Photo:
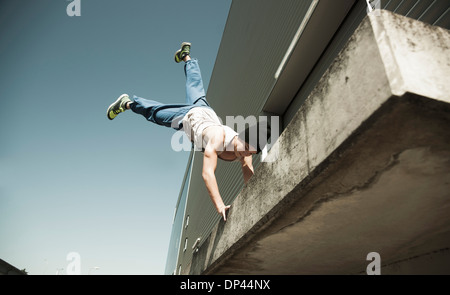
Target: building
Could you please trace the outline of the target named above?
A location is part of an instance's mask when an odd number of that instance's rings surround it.
[[[26,272],[23,271],[18,269],[12,265],[1,259],[0,260],[0,275],[26,275]]]
[[[258,157],[254,158],[255,174],[249,183],[244,187],[239,166],[220,162],[215,173],[224,202],[232,205],[227,223],[221,222],[211,203],[201,176],[202,154],[191,153],[176,209],[166,269],[166,274],[319,274],[366,273],[369,253],[379,253],[381,273],[450,273],[450,170],[449,79],[450,73],[450,11],[448,1],[401,0],[371,1],[376,9],[369,14],[366,0],[314,0],[296,1],[255,0],[251,1],[233,1],[230,11],[207,94],[208,99],[222,120],[228,115],[257,116],[265,113],[282,118],[280,137],[268,155],[277,155],[276,161],[261,163]]]

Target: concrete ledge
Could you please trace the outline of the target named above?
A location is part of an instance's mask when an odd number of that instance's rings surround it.
[[[364,273],[367,265],[366,254],[374,251],[380,253],[384,273],[450,273],[450,173],[450,86],[447,81],[450,76],[450,35],[448,31],[381,10],[381,16],[371,15],[365,19],[278,140],[275,147],[279,152],[278,160],[272,163],[262,163],[251,180],[234,202],[227,223],[220,222],[193,257],[191,267],[185,271],[191,274],[302,274]],[[425,257],[432,257],[437,252],[447,263],[427,264]]]

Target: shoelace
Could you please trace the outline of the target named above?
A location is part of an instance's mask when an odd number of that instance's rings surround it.
[[[116,109],[118,110],[113,110],[114,114],[118,114],[123,111],[121,110],[123,109]]]

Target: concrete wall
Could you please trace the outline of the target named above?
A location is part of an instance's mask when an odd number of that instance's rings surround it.
[[[373,14],[365,19],[287,127],[270,153],[279,152],[276,161],[261,164],[253,177],[233,203],[226,223],[220,222],[193,258],[191,266],[184,271],[193,274],[365,274],[368,263],[366,257],[369,252],[378,252],[381,257],[382,274],[450,273],[450,83],[450,35],[448,31],[384,11],[377,11],[380,15]]]

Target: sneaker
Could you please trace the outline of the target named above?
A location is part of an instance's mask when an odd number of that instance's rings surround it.
[[[107,112],[107,117],[111,120],[112,120],[120,113],[125,111],[126,109],[126,104],[127,102],[131,102],[128,95],[126,94],[122,94],[117,100],[108,107]]]
[[[176,63],[180,63],[184,58],[185,56],[190,55],[190,51],[191,43],[187,42],[183,42],[181,45],[181,49],[178,50],[175,54],[175,61]]]

